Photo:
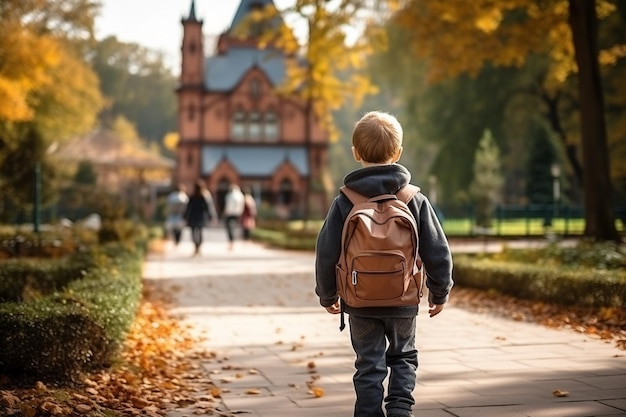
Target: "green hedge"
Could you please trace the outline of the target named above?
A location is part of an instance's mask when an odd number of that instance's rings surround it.
[[[612,306],[626,308],[626,272],[619,270],[583,267],[574,268],[539,260],[531,263],[507,260],[492,259],[467,255],[454,256],[454,278],[456,285],[488,290],[494,289],[502,293],[525,299],[529,299],[565,305]]]
[[[71,281],[81,278],[90,266],[83,254],[61,259],[15,258],[2,261],[2,268],[0,268],[0,302],[20,302],[47,295],[65,288]]]
[[[141,266],[143,255],[142,250],[131,250],[118,244],[111,244],[82,254],[83,260],[92,266],[76,279],[70,281],[65,287],[46,296],[38,297],[26,302],[9,302],[0,304],[0,340],[4,341],[0,354],[0,372],[56,380],[72,379],[81,371],[109,364],[121,346],[133,320],[141,297]]]

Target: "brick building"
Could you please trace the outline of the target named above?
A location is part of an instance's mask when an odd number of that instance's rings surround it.
[[[265,210],[283,216],[297,217],[305,213],[325,213],[328,206],[328,191],[322,180],[328,157],[328,136],[313,114],[308,115],[301,99],[277,94],[276,89],[286,77],[284,52],[271,47],[260,48],[252,26],[244,37],[233,32],[253,9],[273,4],[272,0],[242,0],[229,29],[220,35],[213,54],[206,57],[203,45],[203,21],[196,16],[195,1],[192,0],[189,15],[183,19],[182,64],[179,86],[177,90],[179,139],[174,181],[186,184],[188,188],[199,178],[203,179],[214,196],[219,210],[223,204],[223,198],[230,183],[251,187],[257,200]],[[305,211],[307,186],[310,191],[309,210]],[[308,130],[306,120],[307,116],[310,121]]]

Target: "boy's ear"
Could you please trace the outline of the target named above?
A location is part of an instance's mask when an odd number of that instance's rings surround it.
[[[400,147],[397,153],[394,158],[394,163],[398,162],[401,156],[403,149],[403,147]]]
[[[361,162],[362,160],[361,156],[359,155],[354,146],[351,147],[351,148],[353,156],[356,162]]]

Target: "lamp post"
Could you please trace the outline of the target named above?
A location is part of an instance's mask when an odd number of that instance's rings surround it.
[[[34,232],[38,235],[40,231],[41,217],[41,164],[38,160],[35,164],[34,179],[34,193],[35,191],[34,200],[34,207],[33,216]]]
[[[41,195],[42,191],[41,170],[41,160],[39,159],[35,162],[34,173],[34,199],[33,220],[34,232],[39,235],[41,223]],[[47,147],[46,151],[46,155],[50,155],[56,151],[58,147],[58,142],[55,141]]]
[[[553,214],[554,212],[553,218],[556,219],[558,212],[558,207],[560,200],[560,176],[561,174],[560,167],[557,163],[553,163],[550,168],[551,175],[553,180],[553,185],[552,189],[553,193]]]

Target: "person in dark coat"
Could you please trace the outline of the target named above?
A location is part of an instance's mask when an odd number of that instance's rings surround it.
[[[189,198],[184,217],[187,225],[191,228],[192,239],[195,246],[195,255],[198,255],[203,241],[202,234],[203,228],[207,226],[208,222],[217,218],[215,207],[211,193],[207,190],[203,181],[198,179],[195,184],[193,193]]]

